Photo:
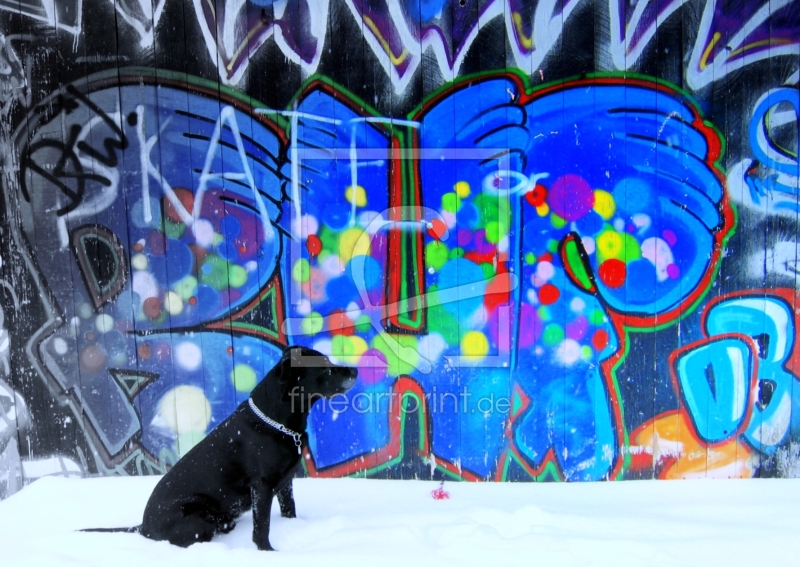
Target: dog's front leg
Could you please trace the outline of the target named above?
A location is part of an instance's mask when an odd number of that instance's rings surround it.
[[[293,493],[292,481],[290,480],[286,486],[278,492],[277,497],[281,512],[281,516],[287,518],[296,518],[296,511]]]
[[[270,518],[271,509],[274,492],[273,488],[264,484],[259,483],[251,488],[253,519],[253,541],[259,550],[273,550],[269,540]]]

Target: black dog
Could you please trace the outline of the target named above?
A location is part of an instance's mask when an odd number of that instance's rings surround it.
[[[357,377],[357,369],[335,365],[319,352],[303,347],[293,347],[286,350],[281,360],[252,391],[250,399],[239,406],[234,413],[176,463],[157,485],[147,503],[142,524],[134,528],[87,530],[137,532],[151,539],[164,540],[182,547],[211,540],[214,534],[231,532],[240,513],[253,508],[253,541],[260,550],[272,550],[269,540],[270,514],[273,496],[278,495],[282,516],[293,517],[295,509],[290,481],[301,457],[300,450],[307,437],[305,433],[308,412],[315,400],[345,393],[352,387]]]

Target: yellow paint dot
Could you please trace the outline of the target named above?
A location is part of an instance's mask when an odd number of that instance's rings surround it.
[[[613,230],[606,230],[599,235],[596,240],[596,247],[599,261],[602,262],[609,259],[619,259],[623,256],[624,244],[623,239],[620,234]]]
[[[482,358],[488,354],[489,348],[489,343],[486,335],[478,331],[468,331],[463,336],[461,340],[461,349],[462,355],[471,357]]]
[[[537,213],[540,217],[544,217],[548,215],[550,210],[549,206],[547,203],[543,203],[543,204],[536,207],[536,211]]]
[[[345,197],[348,202],[352,204],[355,198],[355,204],[359,207],[365,207],[367,203],[366,192],[362,186],[358,185],[356,186],[348,186],[345,191]]]
[[[611,193],[601,190],[594,191],[595,201],[593,210],[605,220],[611,219],[615,213],[616,209],[615,199]]]
[[[371,248],[369,235],[365,234],[363,238],[364,231],[358,228],[351,228],[342,232],[339,237],[339,255],[343,263],[347,263],[353,256],[369,255]]]
[[[460,181],[455,184],[454,189],[457,195],[462,199],[466,198],[470,195],[471,191],[470,185],[465,181]]]

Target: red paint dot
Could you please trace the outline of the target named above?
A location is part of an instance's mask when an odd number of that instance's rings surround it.
[[[232,346],[228,346],[226,349],[227,354],[232,357],[234,350]]]
[[[602,329],[598,329],[594,334],[591,340],[593,345],[594,349],[598,352],[602,351],[607,345],[609,340],[608,333]]]
[[[194,195],[189,189],[179,187],[174,189],[174,193],[184,212],[191,214],[194,204]],[[168,219],[177,223],[183,221],[180,213],[171,200],[164,196],[163,203],[165,212]]]
[[[149,360],[152,355],[152,349],[150,345],[146,343],[144,343],[137,346],[137,353],[140,359],[145,360]]]
[[[197,297],[193,296],[189,298],[188,302],[191,306],[195,306],[197,303],[198,302]]]
[[[149,319],[154,320],[158,318],[162,313],[162,307],[161,303],[158,299],[154,297],[146,298],[143,304],[143,309],[144,313]]]
[[[625,263],[623,261],[616,259],[609,259],[602,263],[599,268],[599,275],[602,282],[607,286],[611,288],[617,288],[622,286],[625,282],[627,271]]]
[[[441,240],[447,230],[446,224],[442,221],[438,219],[434,219],[431,223],[431,227],[427,231],[429,236],[437,240]]]
[[[544,262],[551,262],[552,264],[553,258],[552,253],[548,252],[539,257],[539,261]]]
[[[545,203],[546,198],[548,193],[547,189],[541,184],[536,184],[532,190],[525,194],[525,198],[528,203],[532,206],[536,207],[540,206]]]
[[[341,310],[334,310],[328,317],[328,329],[331,335],[339,334],[349,336],[355,334],[354,322]]]
[[[307,249],[310,255],[313,257],[317,256],[322,250],[322,243],[319,237],[313,234],[308,236],[306,244]]]
[[[547,305],[552,304],[556,302],[560,296],[560,292],[558,288],[554,285],[550,284],[546,284],[540,288],[538,294],[539,294],[539,298],[542,304]]]

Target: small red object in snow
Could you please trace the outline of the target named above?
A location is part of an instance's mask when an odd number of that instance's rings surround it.
[[[431,492],[432,499],[439,500],[449,499],[450,497],[449,493],[443,488],[443,481],[438,489],[436,489]]]

